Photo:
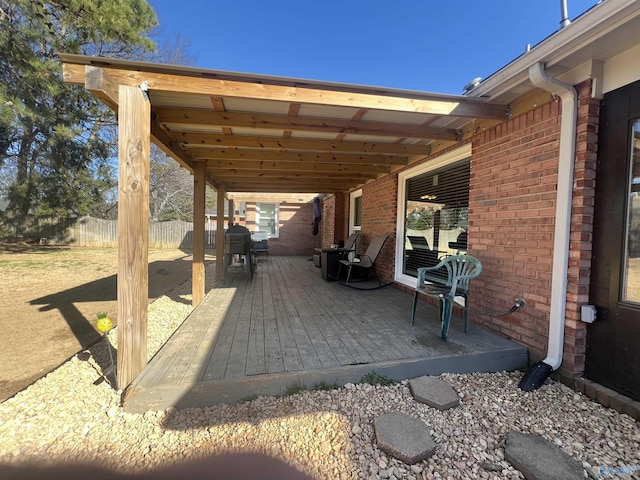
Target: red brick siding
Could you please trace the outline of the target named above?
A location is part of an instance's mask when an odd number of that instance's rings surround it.
[[[514,296],[522,296],[527,302],[525,309],[508,316],[471,315],[472,320],[529,347],[532,362],[545,358],[548,337],[560,124],[560,103],[558,99],[481,133],[473,139],[471,164],[469,252],[483,262],[483,273],[480,279],[471,284],[472,309],[489,312],[506,311],[513,305]],[[599,102],[590,98],[590,81],[576,86],[579,98],[567,292],[564,356],[560,376],[571,377],[584,370],[586,327],[580,320],[580,306],[588,302],[591,262],[591,251]],[[373,236],[389,232],[390,236],[377,262],[379,276],[385,281],[393,280],[395,245],[397,191],[397,173],[363,186],[362,252]],[[340,205],[334,200],[325,199],[327,216],[333,213],[333,239],[339,224]],[[348,231],[349,200],[347,195],[341,210],[344,214],[344,230]],[[412,293],[413,288],[397,285],[402,290]]]
[[[394,275],[397,199],[397,175],[393,174],[363,186],[362,206],[361,245],[360,250],[363,254],[373,237],[387,233],[389,236],[376,262],[376,271],[382,283],[393,281]]]
[[[350,233],[349,226],[350,207],[351,209],[350,202],[350,193],[343,193],[343,202],[341,210],[341,214],[339,209],[335,215],[342,215],[342,222],[341,222],[343,234],[346,240]]]
[[[323,198],[322,207],[322,222],[321,227],[322,235],[320,244],[322,248],[329,248],[332,243],[337,243],[336,236],[336,225],[337,221],[336,208],[336,195]]]
[[[550,301],[560,125],[560,101],[556,100],[482,133],[474,139],[471,167],[469,253],[480,258],[483,264],[482,281],[472,283],[473,304],[481,310],[505,311],[512,305],[514,297],[521,296],[528,302],[525,310],[509,316],[493,317],[474,315],[474,320],[529,347],[532,360],[544,359],[547,345]],[[562,367],[566,374],[581,372],[584,368],[584,341],[586,330],[579,318],[580,305],[587,302],[590,275],[591,233],[595,171],[595,153],[597,137],[598,103],[589,99],[590,85],[586,82],[578,87],[580,102],[576,144],[575,183],[573,203],[565,336],[565,353]]]
[[[571,376],[584,371],[587,325],[579,320],[581,305],[588,303],[591,266],[596,167],[600,101],[590,97],[591,81],[576,86],[579,98],[577,125],[576,152],[571,226],[568,281],[563,368],[564,372]]]
[[[339,193],[324,198],[322,206],[323,210],[322,231],[322,248],[328,248],[332,244],[336,244],[347,239],[348,235],[348,203],[345,211],[345,199],[348,198],[348,194],[343,193]]]
[[[279,203],[279,238],[270,238],[268,242],[269,254],[273,255],[311,256],[313,252],[314,244],[317,240],[317,246],[321,246],[321,235],[316,239],[312,234],[313,212],[313,205],[310,201],[309,203]],[[246,226],[251,231],[255,230],[255,224],[256,212],[255,203],[251,203],[247,202],[246,211]]]
[[[335,220],[334,243],[337,243],[341,241],[346,241],[349,235],[348,228],[349,200],[349,195],[346,193],[339,193],[334,196],[335,206],[334,212],[335,214]]]

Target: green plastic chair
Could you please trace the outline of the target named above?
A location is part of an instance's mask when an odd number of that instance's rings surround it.
[[[414,325],[418,297],[419,293],[440,298],[439,314],[441,323],[441,339],[446,342],[455,296],[464,297],[465,304],[464,309],[464,332],[468,332],[469,316],[468,289],[470,280],[478,277],[482,271],[481,262],[476,258],[469,255],[455,255],[447,257],[435,266],[418,268],[418,276],[413,301],[411,325]]]

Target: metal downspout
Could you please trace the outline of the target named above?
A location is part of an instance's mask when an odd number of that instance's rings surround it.
[[[554,245],[552,271],[551,298],[549,332],[547,355],[543,362],[555,370],[562,364],[566,304],[572,198],[578,99],[576,90],[570,85],[548,76],[545,72],[545,65],[541,62],[529,67],[529,77],[534,85],[560,97],[562,101],[562,108],[560,138]]]

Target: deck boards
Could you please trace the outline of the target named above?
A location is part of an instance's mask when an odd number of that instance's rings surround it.
[[[518,362],[526,364],[526,350],[473,324],[468,335],[462,332],[462,319],[453,318],[448,342],[440,341],[436,307],[420,301],[415,326],[409,325],[412,296],[391,287],[370,291],[356,290],[321,279],[320,270],[304,257],[272,257],[262,257],[252,280],[243,272],[230,272],[189,317],[134,382],[124,404],[132,411],[143,411],[146,400],[154,409],[163,402],[181,403],[175,399],[193,398],[185,404],[199,405],[214,402],[213,398],[241,398],[228,392],[239,385],[254,393],[275,388],[274,384],[312,378],[332,383],[337,379],[372,371],[402,372],[404,362],[408,365],[406,372],[446,371],[447,357],[457,370],[474,368],[476,363],[512,369]]]

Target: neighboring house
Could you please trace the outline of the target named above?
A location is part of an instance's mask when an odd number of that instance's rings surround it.
[[[364,247],[375,234],[392,233],[377,263],[379,276],[409,292],[415,286],[415,271],[408,260],[413,250],[407,236],[423,236],[434,251],[450,253],[455,234],[468,231],[467,251],[482,260],[483,272],[479,281],[472,282],[473,308],[483,312],[507,311],[518,295],[526,299],[526,309],[511,315],[472,314],[475,321],[528,347],[532,362],[543,359],[559,365],[560,376],[569,383],[580,374],[640,400],[640,206],[637,193],[640,189],[640,21],[637,2],[609,1],[593,8],[479,84],[467,96],[490,96],[493,101],[517,106],[524,112],[503,123],[470,123],[463,130],[474,129],[468,144],[455,144],[419,162],[364,185],[360,191],[330,196],[324,200],[324,245],[343,239],[353,230],[361,230]],[[598,319],[591,325],[582,321],[581,306],[595,304]]]
[[[205,211],[205,219],[207,224],[212,224],[214,229],[218,228],[217,227],[217,207],[212,208],[212,209]],[[244,206],[241,202],[240,204],[234,207],[234,217],[235,221],[240,223],[244,223]],[[228,225],[229,221],[229,202],[224,202],[224,228],[226,229]]]

